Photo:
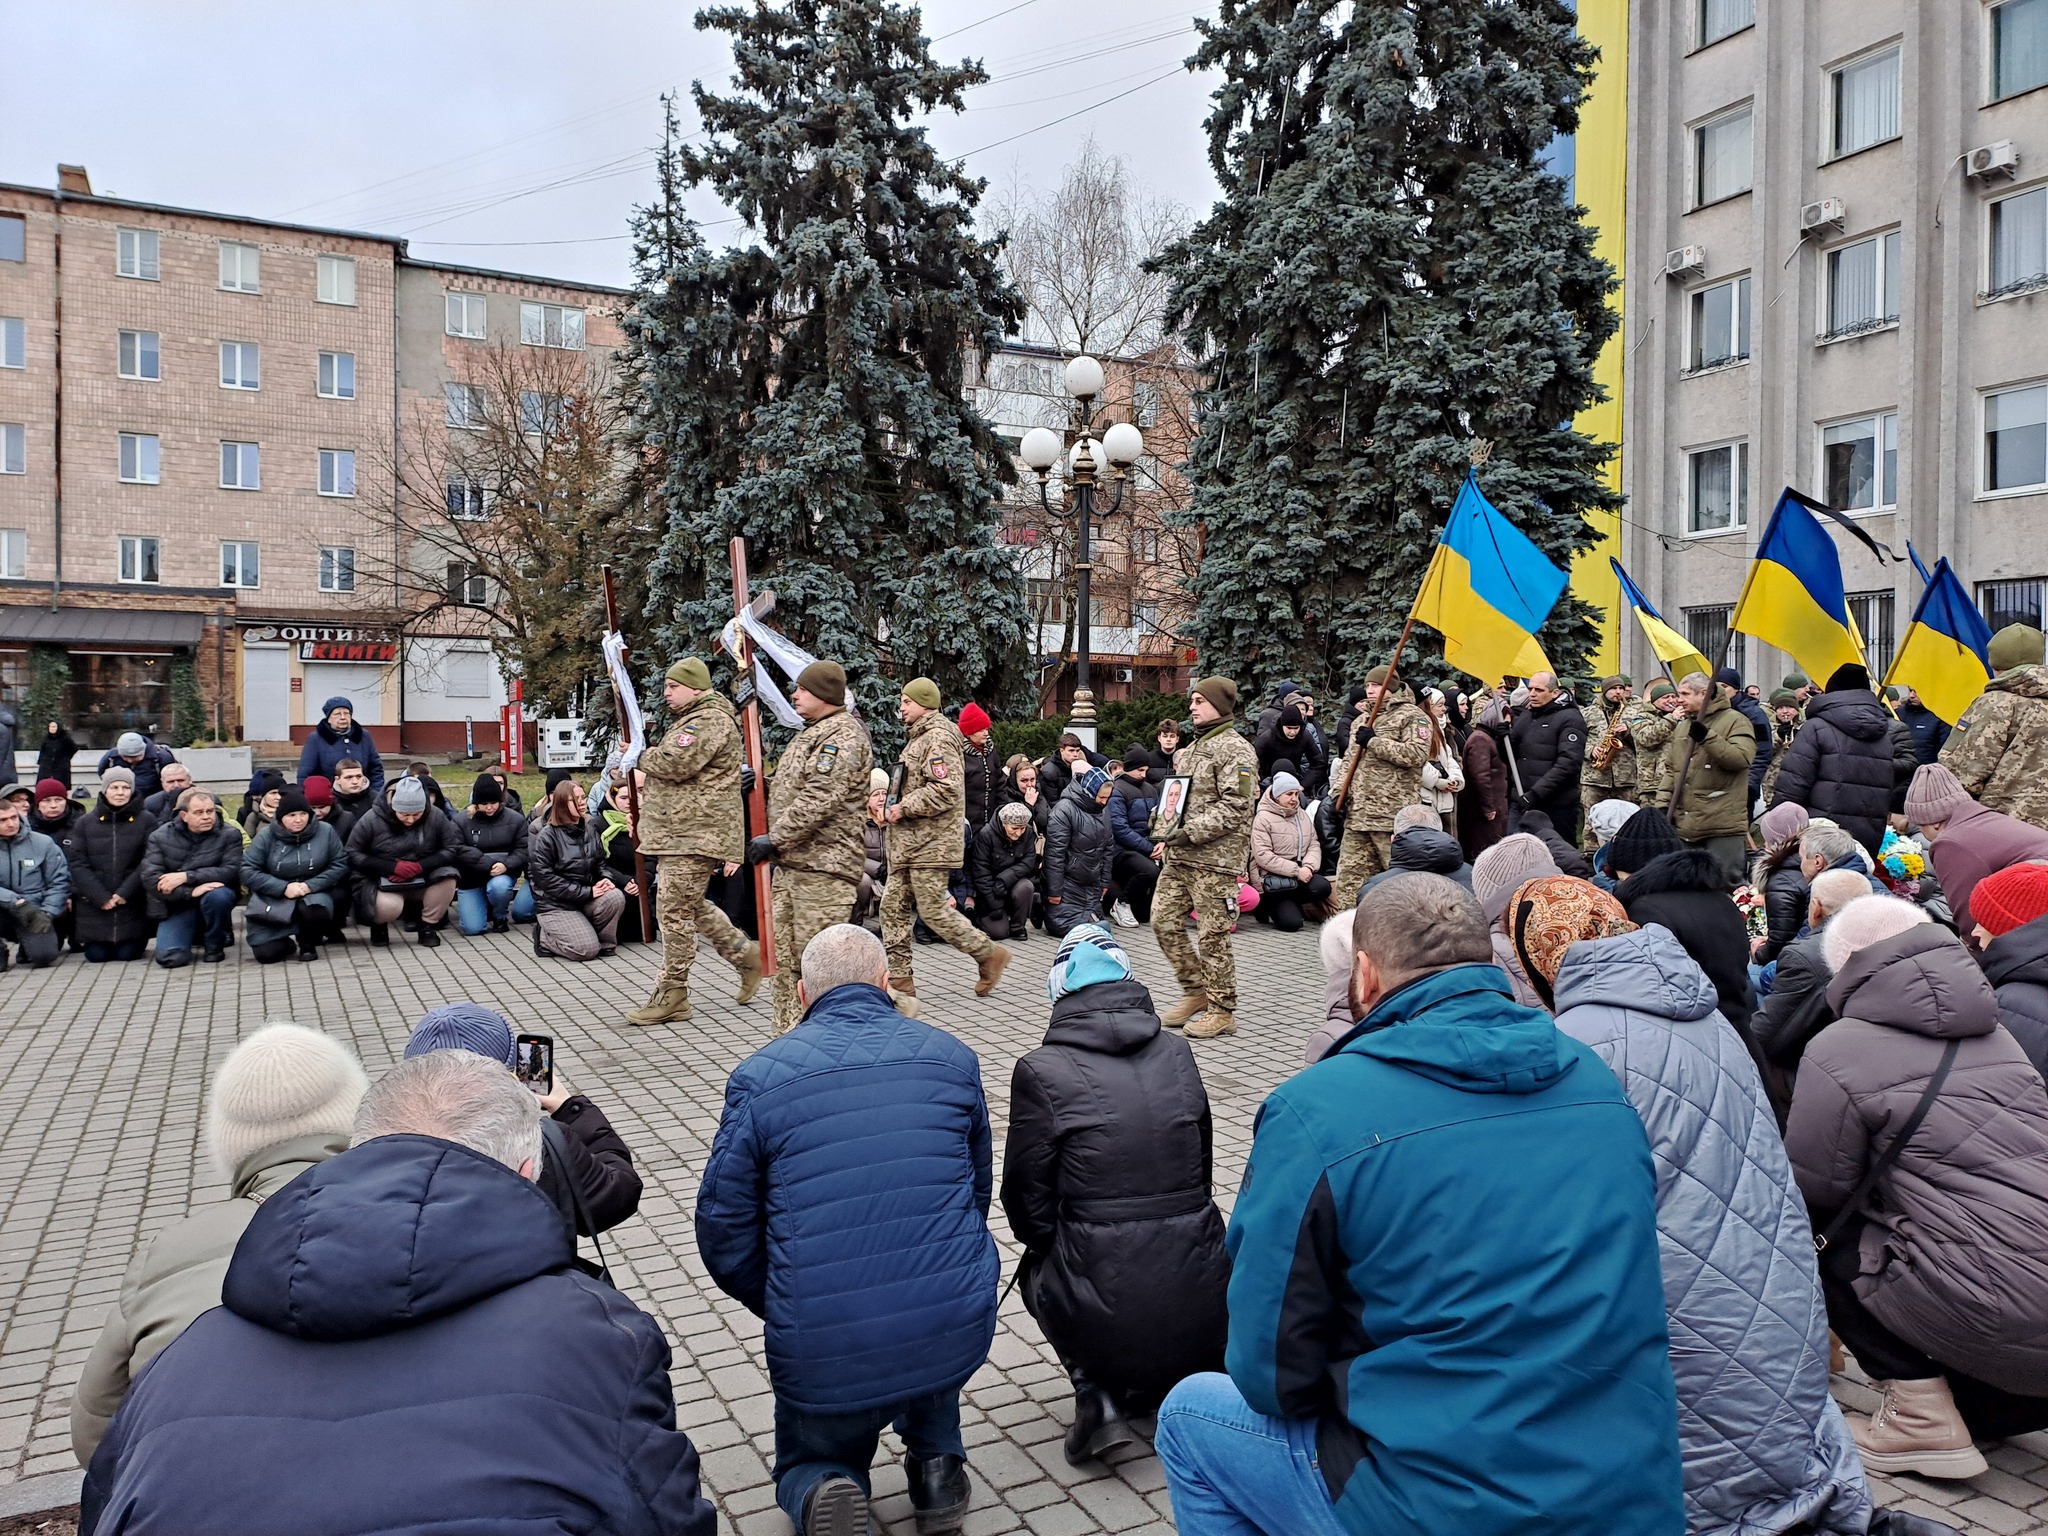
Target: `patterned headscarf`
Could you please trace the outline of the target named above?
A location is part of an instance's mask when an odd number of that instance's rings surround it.
[[[1531,983],[1547,1007],[1554,1007],[1554,982],[1570,947],[1577,942],[1611,937],[1635,931],[1636,926],[1616,898],[1584,880],[1560,875],[1532,879],[1516,889],[1505,912],[1516,952]]]

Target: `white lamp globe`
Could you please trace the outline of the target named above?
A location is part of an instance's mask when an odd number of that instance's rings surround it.
[[[1119,467],[1126,467],[1136,462],[1143,452],[1143,437],[1139,429],[1131,423],[1118,423],[1109,427],[1103,438],[1103,446],[1110,463]]]
[[[1068,392],[1075,397],[1094,397],[1101,394],[1105,383],[1105,375],[1101,364],[1091,356],[1083,354],[1070,360],[1065,366],[1065,381]]]
[[[1085,445],[1090,455],[1093,475],[1101,476],[1107,474],[1110,466],[1107,454],[1102,443],[1090,436],[1078,439],[1068,456],[1068,467],[1070,472],[1077,471],[1081,453]]]
[[[1041,474],[1049,471],[1061,456],[1062,441],[1060,435],[1044,427],[1030,429],[1023,437],[1018,454],[1029,469]]]

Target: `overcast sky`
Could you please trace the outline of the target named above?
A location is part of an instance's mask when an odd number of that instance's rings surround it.
[[[725,87],[730,67],[722,36],[694,30],[695,0],[357,0],[338,8],[243,0],[0,0],[0,180],[49,187],[59,161],[85,164],[99,193],[206,210],[401,235],[425,258],[614,283],[627,281],[626,219],[649,196],[663,89],[682,93],[684,129],[695,128],[687,86]],[[993,79],[970,94],[969,111],[933,122],[933,141],[1001,189],[1013,182],[1049,188],[1089,135],[1127,160],[1142,189],[1204,211],[1214,194],[1201,128],[1210,83],[1178,68],[1194,47],[1191,6],[1157,0],[925,0],[926,27],[940,59],[980,58]],[[705,195],[695,209],[708,223],[724,213]],[[714,243],[734,225],[706,228]]]

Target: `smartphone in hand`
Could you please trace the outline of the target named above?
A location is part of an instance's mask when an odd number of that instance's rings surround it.
[[[515,1076],[539,1097],[553,1092],[553,1075],[552,1064],[553,1042],[551,1036],[538,1034],[520,1034],[515,1037]]]

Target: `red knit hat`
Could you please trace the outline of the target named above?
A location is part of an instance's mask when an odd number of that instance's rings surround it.
[[[303,780],[300,786],[305,794],[309,807],[315,810],[333,805],[333,793],[331,780],[325,776],[313,775]]]
[[[2048,914],[2048,864],[2021,863],[1996,872],[1979,882],[1969,894],[1970,917],[1996,937]]]
[[[962,707],[957,724],[963,734],[970,737],[982,731],[989,729],[992,723],[987,713],[976,703],[970,701]]]
[[[38,801],[51,798],[68,799],[69,789],[62,781],[52,777],[39,780],[35,786],[35,797]]]

